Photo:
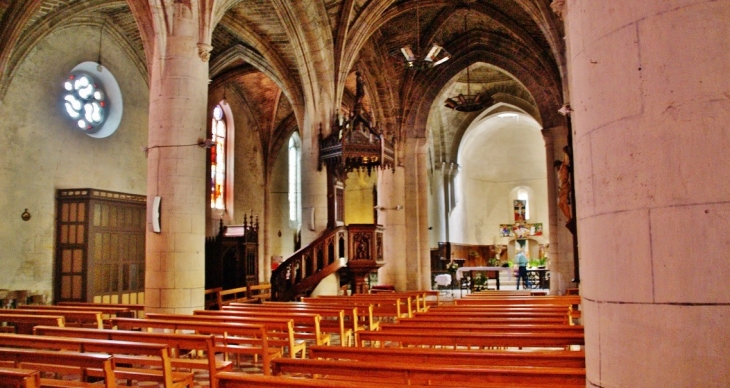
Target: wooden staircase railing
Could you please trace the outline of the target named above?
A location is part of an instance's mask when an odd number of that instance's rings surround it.
[[[348,232],[346,227],[342,226],[325,231],[322,235],[307,246],[299,250],[283,262],[271,274],[272,300],[281,301],[291,301],[301,296],[308,295],[322,279],[347,265],[348,249]]]

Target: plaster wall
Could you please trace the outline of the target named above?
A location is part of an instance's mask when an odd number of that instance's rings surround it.
[[[20,65],[0,108],[0,140],[6,149],[0,154],[0,193],[0,212],[6,216],[0,226],[0,288],[29,290],[50,296],[52,287],[55,233],[55,190],[61,188],[88,187],[144,195],[147,188],[146,177],[147,161],[141,147],[147,146],[147,130],[149,97],[146,74],[141,74],[122,48],[115,44],[105,44],[103,48],[103,64],[116,78],[123,97],[124,109],[120,125],[116,132],[107,138],[95,139],[73,129],[74,124],[65,116],[61,99],[62,85],[73,67],[82,61],[96,61],[98,45],[88,45],[99,40],[99,29],[95,27],[72,27],[52,32],[35,45]],[[26,207],[31,214],[31,220],[23,222],[20,215]]]
[[[544,142],[536,123],[525,120],[520,121],[514,118],[493,118],[486,121],[466,136],[459,153],[459,171],[455,178],[456,204],[449,217],[450,242],[458,243],[488,245],[497,243],[505,244],[514,239],[499,237],[499,224],[514,224],[513,200],[517,198],[517,189],[524,188],[528,193],[530,212],[527,223],[543,223],[543,235],[532,238],[540,243],[548,243],[549,225],[546,164]]]

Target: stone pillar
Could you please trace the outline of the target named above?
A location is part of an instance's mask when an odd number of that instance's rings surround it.
[[[151,72],[150,109],[149,119],[147,187],[148,199],[148,225],[151,223],[153,198],[161,197],[160,216],[160,233],[153,232],[150,225],[146,234],[146,254],[145,305],[148,312],[188,313],[204,307],[204,250],[207,197],[205,169],[206,150],[196,144],[206,138],[209,46],[202,46],[199,54],[198,24],[187,5],[176,3],[171,15],[174,33],[157,39]]]
[[[730,138],[727,127],[730,120],[730,21],[730,0],[667,1],[663,0],[633,0],[598,1],[570,0],[565,14],[573,117],[578,231],[580,235],[581,281],[586,342],[588,387],[729,387],[728,363],[730,359],[730,263],[728,259],[730,204],[727,193],[730,183]]]
[[[430,255],[428,240],[428,199],[427,152],[425,139],[407,139],[403,148],[405,152],[405,193],[406,241],[406,252],[407,290],[413,290],[431,289]]]
[[[318,127],[313,122],[312,114],[308,114],[304,120],[304,128],[300,131],[302,138],[301,161],[302,197],[302,224],[301,229],[302,247],[306,246],[321,235],[327,226],[328,218],[328,204],[327,200],[328,190],[328,183],[326,167],[322,166],[322,170],[318,172],[319,160]]]
[[[443,162],[441,168],[443,176],[443,186],[444,194],[443,192],[444,201],[442,205],[441,210],[446,221],[444,227],[444,242],[452,242],[451,230],[450,215],[456,203],[454,181],[459,171],[459,165],[453,162]]]
[[[406,214],[408,206],[404,192],[404,168],[397,167],[395,173],[388,169],[379,171],[378,191],[379,203],[387,204],[391,207],[401,205],[405,207],[401,210],[380,211],[378,218],[378,223],[385,226],[383,237],[385,265],[379,269],[378,278],[379,283],[394,285],[397,290],[407,290],[408,276],[406,248]]]
[[[567,221],[564,215],[558,208],[558,182],[556,170],[553,166],[556,160],[562,160],[563,147],[567,145],[567,127],[563,126],[550,128],[542,131],[546,149],[547,182],[549,226],[548,231],[549,246],[548,250],[550,277],[550,295],[560,295],[565,293],[565,289],[575,285],[571,282],[574,273],[573,252],[573,235],[565,226]]]

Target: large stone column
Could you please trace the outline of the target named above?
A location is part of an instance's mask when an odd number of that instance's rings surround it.
[[[150,224],[146,236],[146,262],[145,299],[146,311],[180,313],[189,313],[204,306],[204,267],[205,211],[208,206],[205,173],[206,150],[196,144],[206,137],[206,116],[208,84],[208,46],[199,45],[198,24],[188,6],[176,2],[170,16],[174,32],[158,38],[151,71],[148,159],[148,216],[151,220],[153,198],[160,197],[160,233],[153,232]]]
[[[406,242],[406,248],[407,290],[413,290],[430,289],[431,285],[430,256],[428,234],[428,193],[427,158],[426,139],[407,139],[403,148],[405,152],[403,159],[405,163],[405,192]]]
[[[667,1],[663,0],[628,0],[600,1],[570,0],[566,15],[571,100],[575,133],[576,196],[578,200],[583,309],[586,338],[588,387],[730,387],[730,286],[729,233],[730,137],[727,130],[730,117],[730,0]]]

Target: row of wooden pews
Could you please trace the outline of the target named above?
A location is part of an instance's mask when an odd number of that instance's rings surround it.
[[[388,292],[375,295],[306,298],[303,302],[264,302],[260,304],[230,304],[219,311],[195,311],[193,315],[147,313],[144,318],[127,318],[105,310],[104,327],[63,327],[64,315],[55,316],[62,323],[35,327],[33,335],[3,334],[15,338],[11,349],[25,348],[43,352],[71,349],[80,355],[92,352],[89,347],[75,348],[65,341],[88,343],[99,341],[154,344],[167,351],[167,360],[129,348],[108,353],[115,379],[156,382],[167,387],[180,387],[191,383],[192,370],[207,371],[212,388],[253,386],[292,387],[391,387],[409,385],[481,387],[585,387],[585,363],[583,350],[567,351],[584,344],[582,326],[571,324],[570,311],[576,307],[575,300],[532,299],[535,303],[526,303],[518,298],[552,298],[532,296],[481,296],[488,302],[450,305],[434,303],[432,294]],[[247,356],[262,360],[262,376],[232,372],[235,365],[229,356]],[[0,367],[25,368],[26,364],[0,363]],[[102,378],[98,366],[89,366],[93,377]],[[7,318],[21,316],[38,318],[44,316],[9,314]],[[12,344],[0,338],[0,349]],[[94,309],[80,308],[76,312],[88,312]]]
[[[434,305],[419,309],[414,307],[410,313],[398,312],[395,306],[408,304],[397,300],[412,296],[388,292],[393,308],[388,317],[380,317],[374,326],[354,328],[357,347],[313,345],[309,347],[309,359],[280,358],[273,361],[273,376],[264,378],[227,373],[218,374],[221,387],[265,386],[276,387],[351,387],[423,385],[474,387],[585,387],[585,353],[581,350],[584,343],[583,327],[572,323],[569,312],[575,307],[575,299],[554,299],[551,303],[548,297],[522,295],[518,297],[537,298],[534,304],[516,300],[517,296],[492,296],[486,304],[473,303],[466,306]],[[364,299],[373,304],[386,305],[383,294],[376,296],[309,298],[295,305],[299,308],[309,305],[362,306]]]

